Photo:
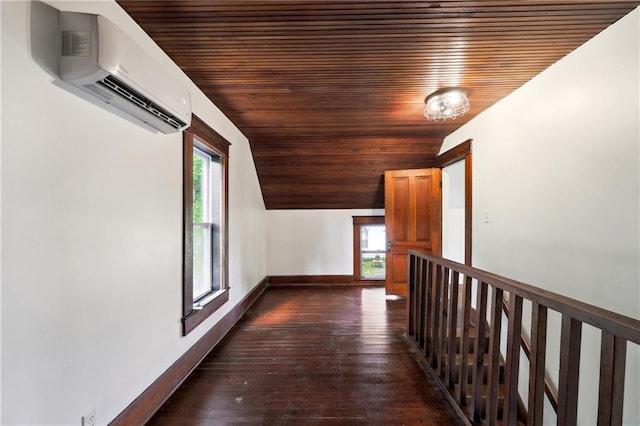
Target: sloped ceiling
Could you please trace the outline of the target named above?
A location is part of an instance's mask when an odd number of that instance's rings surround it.
[[[267,209],[380,208],[384,207],[383,176],[384,170],[431,167],[444,137],[632,10],[639,1],[567,1],[545,0],[515,1],[407,1],[225,0],[217,1],[123,1],[119,3],[249,139]],[[467,89],[472,109],[462,118],[445,122],[428,122],[423,116],[424,98],[437,89],[453,86]]]

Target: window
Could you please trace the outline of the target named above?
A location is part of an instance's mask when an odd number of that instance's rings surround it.
[[[386,277],[386,230],[383,216],[353,216],[354,232],[354,280],[384,280]]]
[[[184,177],[183,196],[184,202],[183,211],[184,221],[183,256],[183,335],[187,334],[228,300],[227,269],[227,204],[228,152],[229,142],[194,115],[191,127],[184,133],[183,144],[183,157]]]
[[[222,157],[214,153],[209,153],[197,147],[204,145],[196,136],[194,142],[192,167],[193,171],[193,299],[200,303],[203,298],[214,291],[220,290],[220,263],[221,259],[220,244],[221,204],[221,185],[223,181],[222,170]]]

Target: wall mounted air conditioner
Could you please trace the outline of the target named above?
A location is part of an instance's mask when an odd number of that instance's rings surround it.
[[[102,16],[75,12],[59,12],[60,51],[59,72],[60,78],[105,102],[131,115],[164,133],[171,133],[183,130],[189,126],[191,121],[191,108],[189,92],[172,76],[154,62],[152,58],[120,29]]]

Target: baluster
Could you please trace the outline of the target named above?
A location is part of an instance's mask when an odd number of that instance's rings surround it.
[[[459,384],[457,396],[458,403],[463,406],[466,405],[466,388],[468,380],[468,366],[469,344],[469,332],[472,288],[472,277],[466,276],[464,280],[463,290],[462,311],[462,328],[460,344],[460,362],[458,382]]]
[[[432,284],[433,278],[435,274],[435,265],[432,261],[427,261],[423,268],[426,268],[426,272],[424,275],[424,284],[426,288],[426,303],[425,330],[426,338],[424,352],[425,358],[429,359],[433,352],[433,336],[432,332],[433,328],[433,317],[432,319],[434,300],[434,291]]]
[[[427,260],[423,260],[419,265],[418,274],[420,278],[420,288],[419,311],[419,315],[417,315],[418,327],[422,330],[421,337],[419,342],[419,346],[423,352],[424,351],[427,333],[425,327],[426,304],[427,290],[427,286],[426,282],[423,278],[426,272],[426,267]]]
[[[531,322],[531,339],[530,362],[529,385],[528,408],[528,426],[541,426],[543,421],[544,396],[545,388],[546,337],[547,331],[547,308],[533,301],[532,307]]]
[[[503,418],[506,425],[515,425],[517,420],[519,395],[518,392],[518,384],[520,353],[522,321],[523,298],[511,292],[509,300],[510,311],[509,311],[506,359],[504,372],[505,380],[505,395],[503,411],[504,413]]]
[[[626,340],[603,330],[601,346],[600,375],[598,419],[598,426],[611,425],[613,426],[622,424],[626,355]]]
[[[424,262],[424,259],[418,257],[418,263],[413,267],[415,268],[414,272],[416,277],[415,295],[415,300],[413,304],[413,320],[416,331],[415,342],[417,342],[419,347],[422,347],[421,344],[424,340],[423,334],[425,334],[421,328],[421,323],[420,319],[422,314],[421,309],[423,305],[423,300],[424,294],[420,280],[420,263]]]
[[[450,269],[445,267],[443,271],[440,284],[441,288],[441,295],[442,297],[440,315],[440,326],[439,333],[440,331],[439,346],[439,359],[437,372],[440,377],[442,377],[444,373],[444,364],[447,359],[446,354],[447,328],[447,322],[448,314],[447,310],[448,306],[449,284]]]
[[[473,377],[471,409],[471,416],[474,421],[480,421],[481,415],[481,408],[483,384],[484,366],[486,322],[487,300],[488,285],[480,280],[478,284],[479,289],[477,296],[477,313],[475,347],[473,358]]]
[[[559,399],[558,406],[557,424],[560,426],[568,426],[575,425],[577,420],[578,391],[579,375],[580,354],[582,323],[579,321],[565,314],[562,318],[561,333],[560,356],[559,384],[558,395]]]
[[[503,290],[496,287],[492,287],[491,307],[490,316],[491,314],[489,353],[488,381],[486,417],[489,426],[495,425],[498,418],[498,391],[500,371],[500,344],[502,316]]]
[[[456,341],[458,313],[459,273],[458,271],[454,271],[452,279],[448,313],[448,333],[449,337],[448,344],[448,359],[445,377],[445,382],[448,388],[452,391],[454,390],[454,373],[457,341]]]
[[[560,297],[487,274],[469,268],[470,273],[487,278],[487,282],[472,277],[428,259],[412,254],[409,258],[408,275],[409,281],[408,332],[440,381],[462,408],[467,404],[471,422],[496,426],[500,407],[498,396],[499,384],[502,374],[500,350],[501,344],[503,294],[510,291],[510,309],[506,309],[508,319],[506,360],[504,370],[505,390],[502,423],[506,425],[516,425],[519,417],[526,416],[527,425],[538,426],[543,422],[545,393],[556,412],[558,425],[571,426],[577,423],[582,323],[577,317],[602,329],[599,399],[597,425],[622,425],[627,338],[633,342],[640,340],[632,331],[640,329],[640,323],[632,319]],[[557,393],[545,375],[548,314],[548,308],[539,302],[547,303],[563,314],[561,328],[559,384]],[[529,358],[528,402],[525,414],[520,411],[518,384],[521,349]],[[522,334],[523,299],[517,292],[528,293],[532,304],[531,323],[531,343]],[[478,287],[475,343],[471,349],[471,331],[472,291],[475,280]],[[458,352],[460,361],[459,370],[455,370]],[[615,330],[625,337],[618,336],[607,330]],[[461,276],[463,280],[461,297],[459,284]],[[492,298],[487,301],[490,289]],[[484,404],[486,394],[486,413]]]
[[[415,340],[417,335],[416,331],[415,314],[416,282],[416,271],[415,264],[418,258],[414,254],[409,254],[409,258],[408,285],[408,298],[407,302],[408,306],[408,313],[407,334]]]
[[[433,298],[432,296],[433,304],[431,313],[432,317],[432,329],[430,333],[432,337],[431,354],[431,365],[436,368],[438,361],[440,344],[439,341],[439,330],[441,306],[440,307],[441,299],[441,288],[440,284],[442,273],[442,265],[435,265],[436,272],[432,276]]]

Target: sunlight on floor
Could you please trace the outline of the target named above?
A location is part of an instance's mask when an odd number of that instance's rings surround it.
[[[395,301],[404,299],[406,297],[395,295],[386,295],[385,298],[386,300]]]

